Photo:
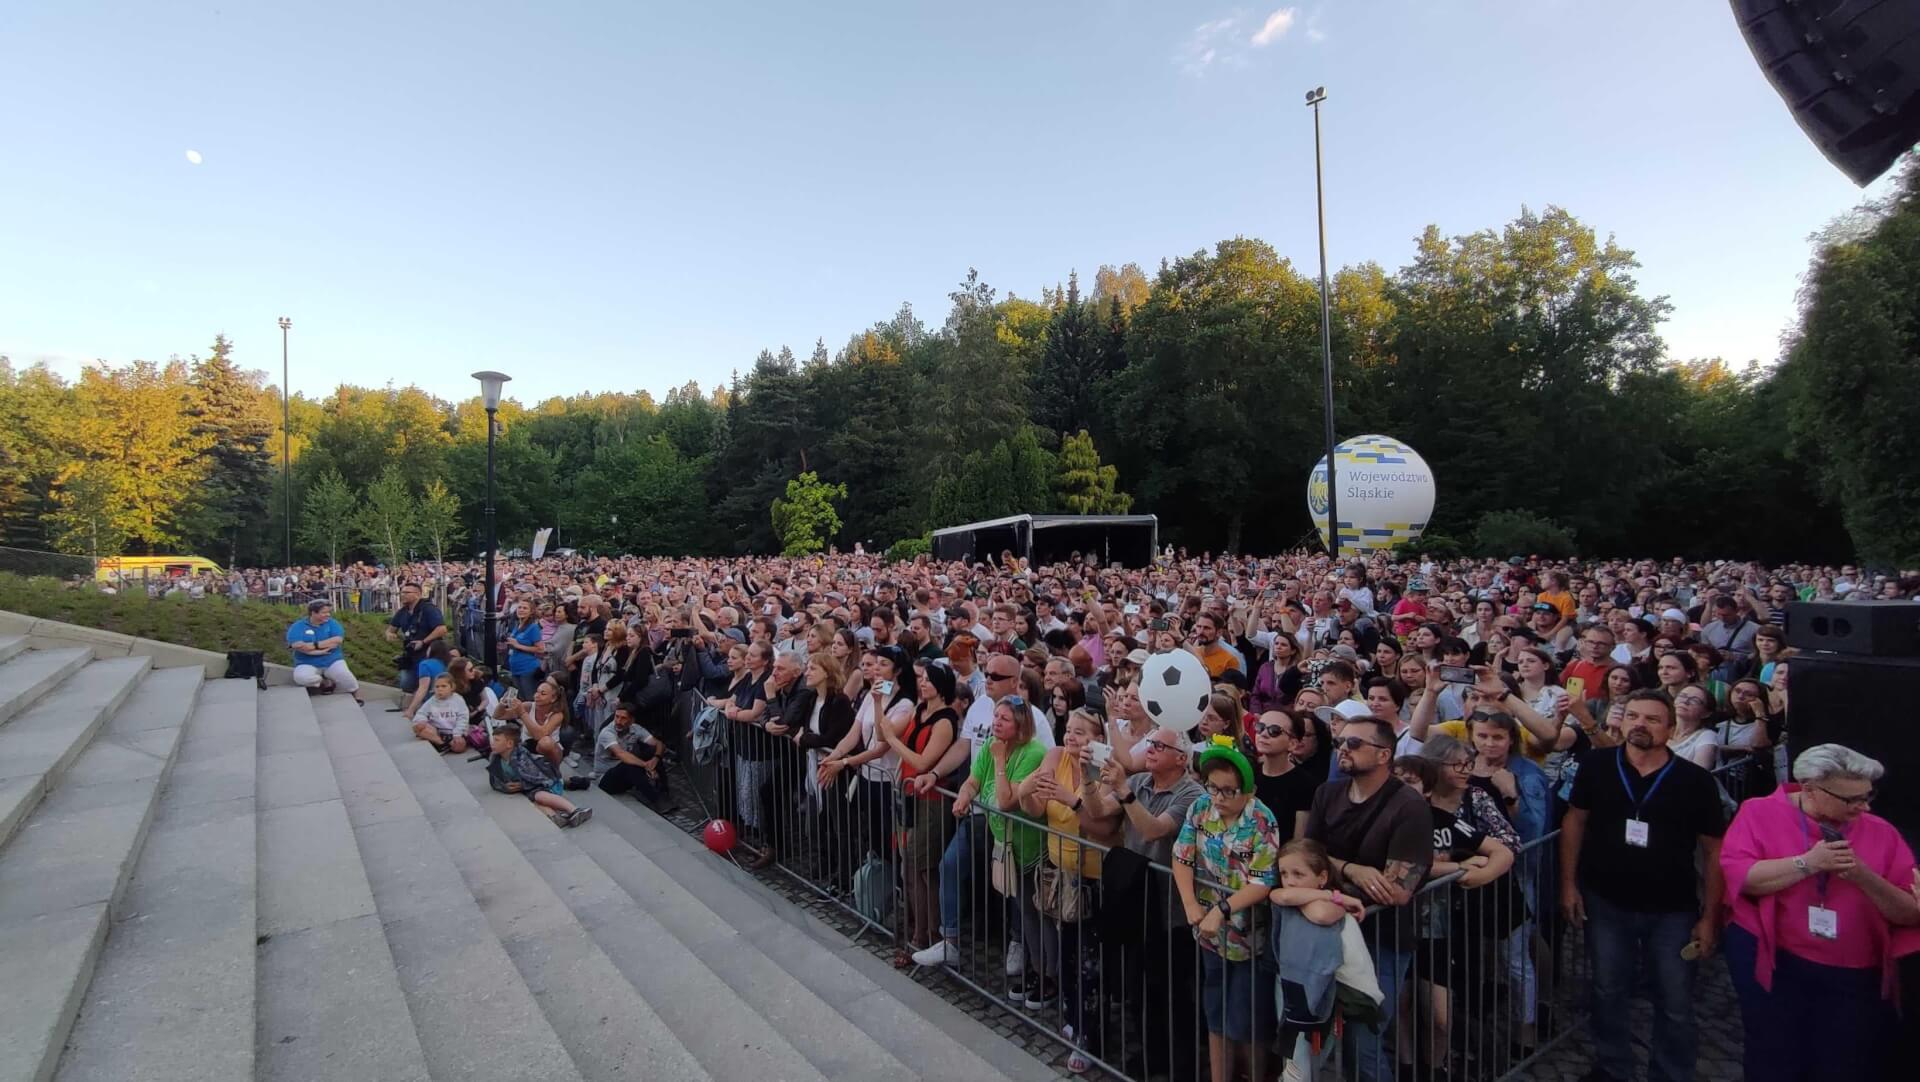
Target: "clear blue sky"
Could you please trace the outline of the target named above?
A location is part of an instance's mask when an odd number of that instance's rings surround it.
[[[1560,204],[1640,254],[1644,290],[1671,296],[1670,354],[1773,361],[1809,252],[1807,235],[1863,197],[1804,138],[1753,62],[1723,0],[1332,0],[1269,6],[1139,0],[646,4],[610,2],[180,3],[13,0],[1,8],[0,353],[60,367],[201,352],[217,331],[236,339],[241,362],[278,373],[276,316],[293,318],[294,389],[320,395],[340,381],[416,383],[447,398],[471,395],[473,369],[505,370],[517,397],[720,382],[764,347],[833,347],[908,301],[933,325],[970,265],[998,288],[1033,297],[1070,271],[1188,253],[1238,233],[1265,238],[1311,273],[1314,257],[1311,122],[1302,91],[1325,83],[1331,260],[1402,266],[1427,222],[1453,234],[1502,224],[1524,205]]]

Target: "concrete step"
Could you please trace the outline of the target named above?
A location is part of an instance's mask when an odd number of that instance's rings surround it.
[[[0,793],[0,845],[4,845],[38,804],[54,788],[100,729],[134,690],[151,665],[147,657],[128,657],[89,663],[82,674],[37,697],[35,704],[0,729]],[[9,666],[48,652],[32,651]],[[78,652],[84,665],[86,652]]]
[[[630,982],[594,936],[585,935],[571,898],[553,889],[489,813],[498,810],[517,816],[522,825],[560,833],[530,802],[486,790],[482,801],[466,788],[459,775],[476,775],[485,789],[484,768],[462,756],[441,756],[412,737],[406,726],[379,706],[369,706],[360,716],[367,738],[377,740],[427,817],[494,931],[535,994],[586,1079],[639,1078],[649,1080],[762,1078],[817,1082],[821,1079],[789,1045],[734,1004],[715,1000],[711,975],[698,972],[658,999]],[[584,882],[595,903],[618,904],[619,891],[609,883]],[[671,943],[652,940],[637,926],[628,935],[650,953],[670,951]],[[698,1023],[688,1028],[674,1023],[692,1003]]]
[[[578,1081],[582,1077],[501,943],[489,933],[486,919],[418,804],[351,699],[315,701],[315,710],[385,931],[431,1073],[438,1079],[490,1077]]]
[[[200,694],[143,848],[58,1068],[55,1082],[140,1078],[144,1082],[252,1082],[255,1056],[256,870],[255,768],[256,686],[251,680],[200,681],[201,670],[190,670]],[[121,723],[118,715],[107,731],[111,736]]]
[[[595,824],[604,830],[570,839],[588,852],[676,937],[694,948],[756,1011],[777,1016],[783,997],[807,997],[829,1007],[836,1015],[828,1033],[858,1030],[929,1082],[963,1082],[1004,1078],[1030,1082],[1058,1079],[1059,1071],[1021,1049],[828,925],[814,919],[745,870],[708,852],[700,841],[631,800],[596,792],[578,794],[595,808]]]
[[[25,635],[0,635],[0,663],[7,661],[28,648],[28,641]]]
[[[257,733],[257,921],[255,1077],[263,1082],[388,1082],[428,1082],[431,1078],[313,710],[304,688],[272,688],[259,694]]]
[[[0,724],[7,722],[24,711],[92,659],[92,653],[84,648],[16,651],[16,655],[0,665]]]
[[[121,901],[202,678],[198,669],[169,670],[143,675],[148,658],[135,667],[126,659],[93,663],[76,677],[77,688],[64,688],[34,708],[0,736],[50,734],[39,714],[72,699],[77,717],[70,724],[79,748],[64,760],[74,768],[27,819],[0,854],[0,985],[9,991],[0,1004],[0,1082],[47,1079],[52,1073],[89,985],[112,916]],[[84,716],[88,700],[102,713],[116,711],[111,725]]]

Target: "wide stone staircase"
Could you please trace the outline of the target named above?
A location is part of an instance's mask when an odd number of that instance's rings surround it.
[[[27,649],[23,639],[0,637],[0,1080],[227,1080],[645,1080],[1042,1080],[1057,1073],[632,802],[593,791],[568,794],[596,810],[592,823],[562,832],[526,801],[490,791],[482,764],[426,748],[385,705],[204,677],[201,668],[153,668],[145,656],[95,660],[86,649]]]

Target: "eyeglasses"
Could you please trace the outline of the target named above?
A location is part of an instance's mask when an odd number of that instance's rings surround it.
[[[1863,794],[1855,795],[1845,795],[1834,792],[1822,786],[1808,786],[1819,791],[1849,807],[1864,807],[1868,805],[1874,800],[1878,792],[1874,789],[1870,789]]]
[[[1283,725],[1258,725],[1255,730],[1258,735],[1269,737],[1286,736],[1290,738],[1294,735]]]
[[[1146,745],[1151,749],[1158,749],[1166,753],[1173,754],[1177,754],[1182,750],[1174,745],[1163,741],[1153,740],[1149,740]]]
[[[1221,799],[1232,799],[1243,795],[1243,790],[1238,787],[1223,787],[1210,784],[1204,785],[1204,789],[1213,797]]]
[[[1464,758],[1451,759],[1445,762],[1446,767],[1453,770],[1470,771],[1475,761],[1476,756],[1471,755]]]
[[[1375,743],[1358,736],[1351,736],[1340,739],[1335,743],[1349,751],[1353,751],[1363,747],[1371,747],[1387,751],[1388,746]]]

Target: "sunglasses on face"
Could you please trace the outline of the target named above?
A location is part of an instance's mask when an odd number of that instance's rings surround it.
[[[1338,745],[1349,751],[1354,751],[1364,747],[1370,747],[1387,751],[1387,746],[1375,743],[1358,736],[1348,736],[1337,741]]]
[[[988,672],[987,679],[993,681],[1010,680],[1015,679],[1017,674],[997,673]]]
[[[1293,734],[1285,727],[1280,725],[1258,725],[1255,730],[1258,735],[1271,738],[1282,736],[1292,738]]]

